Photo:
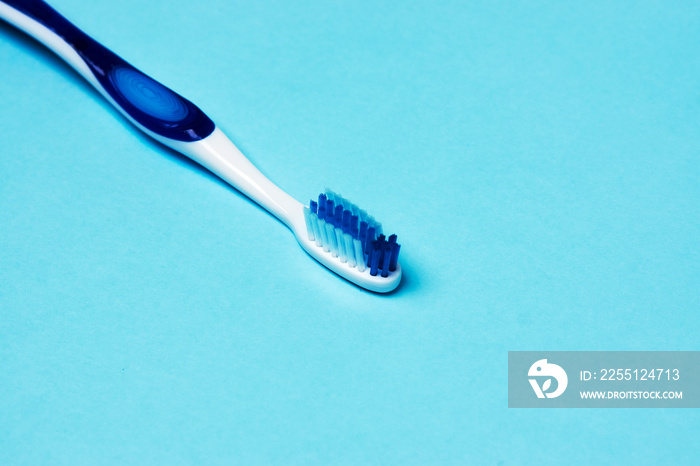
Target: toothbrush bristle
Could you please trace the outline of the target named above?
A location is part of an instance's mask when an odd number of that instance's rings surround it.
[[[368,269],[371,276],[389,277],[389,273],[396,270],[400,246],[397,242],[397,237],[394,233],[387,239],[383,232],[382,225],[365,211],[333,191],[328,190],[319,195],[317,201],[311,200],[308,207],[304,207],[304,212],[309,240],[316,243],[316,247],[322,247],[324,251],[351,267],[356,267],[361,273]]]

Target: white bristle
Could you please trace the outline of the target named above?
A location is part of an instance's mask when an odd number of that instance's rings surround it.
[[[347,257],[346,253],[342,230],[339,228],[335,228],[335,237],[337,242],[338,248],[338,256],[343,263],[347,262]]]
[[[330,252],[330,249],[327,237],[326,230],[326,221],[319,218],[318,220],[318,224],[320,232],[321,239],[323,250],[326,252]]]
[[[359,271],[362,272],[365,270],[365,262],[363,250],[362,243],[359,239],[353,239],[353,244],[354,248],[356,265]]]
[[[315,236],[314,229],[312,225],[311,214],[310,210],[308,207],[304,207],[303,211],[306,225],[307,228],[308,238],[311,242],[315,240]]]
[[[325,229],[328,249],[324,248],[325,252],[331,252],[333,257],[338,257],[338,250],[337,243],[334,226],[329,222],[325,222]]]
[[[318,216],[315,214],[311,213],[310,216],[313,232],[314,233],[316,246],[321,247],[322,247],[322,235],[320,229]]]
[[[345,247],[345,251],[347,259],[347,262],[350,267],[355,267],[356,263],[355,254],[353,248],[353,240],[351,235],[347,233],[342,235],[344,241]]]

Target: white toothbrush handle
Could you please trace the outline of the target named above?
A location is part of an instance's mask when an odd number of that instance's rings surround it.
[[[210,170],[272,213],[292,229],[303,227],[303,205],[284,192],[261,173],[196,105],[144,74],[84,33],[41,0],[0,0],[0,17],[36,39],[54,52],[76,70],[128,119],[139,129],[160,142],[189,157]]]
[[[218,127],[211,134],[202,140],[193,142],[184,142],[169,140],[162,140],[156,135],[151,135],[156,139],[191,158],[211,171],[266,209],[293,230],[298,231],[305,229],[303,214],[303,204],[293,198],[262,174],[241,152],[234,144]]]

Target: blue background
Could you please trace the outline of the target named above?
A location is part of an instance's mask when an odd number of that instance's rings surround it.
[[[203,108],[265,174],[298,199],[306,200],[329,186],[374,213],[402,242],[403,285],[391,296],[372,295],[342,281],[306,256],[282,224],[202,169],[137,132],[72,70],[37,44],[3,23],[0,31],[0,463],[250,463],[553,464],[572,463],[698,464],[698,410],[516,410],[507,408],[507,350],[698,350],[700,290],[700,4],[696,2],[449,2],[157,0],[96,1],[54,0],[51,4],[95,38]]]

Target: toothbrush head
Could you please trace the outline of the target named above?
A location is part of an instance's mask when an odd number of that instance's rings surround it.
[[[329,269],[360,286],[376,292],[389,292],[397,287],[401,278],[401,270],[398,260],[400,246],[397,242],[397,235],[386,236],[380,223],[365,211],[333,191],[327,190],[315,200],[311,200],[308,206],[303,207],[306,230],[305,235],[297,235],[300,242],[306,251]]]

